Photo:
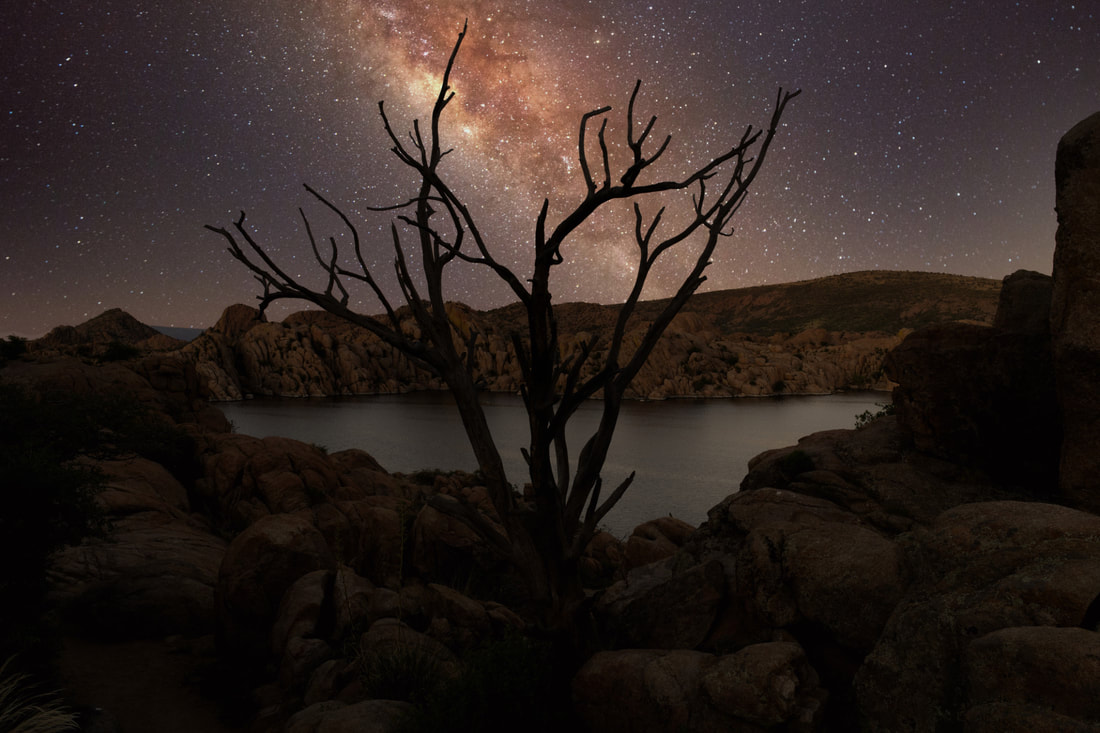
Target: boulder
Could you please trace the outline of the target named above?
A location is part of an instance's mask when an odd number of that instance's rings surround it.
[[[722,565],[717,561],[698,563],[688,556],[681,554],[633,570],[622,580],[609,587],[598,600],[597,615],[614,645],[674,649],[678,648],[693,649],[704,641],[713,626],[726,591]]]
[[[365,499],[321,506],[315,513],[315,522],[338,558],[352,567],[359,574],[377,584],[395,589],[399,588],[403,577],[407,512],[408,502],[387,497],[369,497]],[[335,513],[325,508],[335,508]]]
[[[855,691],[860,712],[869,731],[932,730],[958,724],[967,709],[968,676],[963,659],[990,660],[990,652],[967,651],[974,641],[1005,628],[1078,626],[1100,589],[1100,549],[1094,538],[1100,535],[1100,517],[1065,507],[1041,503],[1004,501],[961,505],[942,514],[931,528],[898,539],[915,579],[891,615],[877,643],[855,676]],[[974,704],[995,702],[1025,703],[1005,685],[1016,685],[1008,671],[1005,683],[991,677]]]
[[[65,548],[52,556],[49,574],[52,598],[83,632],[120,639],[149,638],[178,634],[197,635],[211,633],[215,623],[214,593],[219,567],[226,550],[226,542],[217,537],[201,522],[160,512],[144,511],[129,514],[113,521],[113,529],[108,538],[88,538],[78,546]]]
[[[94,463],[107,477],[103,490],[97,495],[97,499],[109,515],[117,517],[144,511],[156,511],[181,517],[191,510],[187,489],[161,465],[150,460],[136,456],[131,457],[100,461]]]
[[[872,648],[905,589],[899,554],[894,543],[873,530],[850,523],[829,523],[786,534],[782,549],[787,580],[799,614],[832,642],[865,655]]]
[[[335,568],[335,562],[321,534],[307,518],[297,515],[277,514],[261,518],[234,539],[227,550],[219,571],[216,595],[220,641],[226,646],[252,658],[265,658],[270,651],[271,629],[284,594],[301,577],[316,570]]]
[[[242,304],[233,304],[226,308],[215,325],[209,331],[221,335],[229,339],[234,339],[238,338],[255,326],[266,322],[265,315],[256,308]]]
[[[624,564],[624,544],[610,532],[598,530],[591,539],[580,561],[580,572],[582,583],[586,588],[605,588],[616,580],[621,579],[621,570]]]
[[[413,568],[425,578],[452,584],[460,584],[468,581],[487,568],[499,568],[501,564],[499,557],[483,538],[465,522],[428,504],[424,504],[417,513],[411,527],[412,545],[411,563]],[[462,501],[468,505],[478,507],[490,523],[496,521],[484,487],[474,487]]]
[[[921,451],[964,465],[978,465],[1000,480],[1026,486],[1049,497],[1055,481],[1060,432],[1049,343],[1045,330],[1037,333],[960,323],[947,323],[928,327],[912,333],[887,356],[883,366],[890,378],[899,384],[893,391],[893,406],[899,422]],[[1030,326],[1013,313],[1013,307],[1006,307],[1002,322],[1017,327]]]
[[[1029,626],[1000,629],[974,640],[965,648],[964,667],[970,707],[974,707],[997,703],[1025,706],[1041,706],[1051,712],[1071,719],[1100,721],[1100,696],[1096,696],[1096,680],[1100,678],[1100,633],[1084,629],[1046,626]]]
[[[1100,453],[1095,449],[1100,437],[1100,425],[1095,418],[1100,412],[1100,384],[1095,377],[1100,371],[1100,304],[1100,112],[1075,125],[1063,136],[1058,146],[1055,175],[1058,222],[1053,268],[1054,283],[1051,314],[1051,328],[1057,389],[1065,436],[1062,444],[1059,481],[1062,495],[1067,501],[1092,511],[1100,511]]]
[[[590,729],[609,733],[626,732],[637,733],[688,730],[704,733],[735,731],[792,730],[813,730],[819,721],[826,696],[799,645],[792,643],[770,643],[747,646],[736,653],[718,656],[696,651],[639,649],[599,652],[588,660],[573,679],[573,698],[578,713]]]
[[[625,566],[627,570],[666,558],[672,555],[679,549],[694,530],[693,526],[672,516],[668,516],[648,521],[635,528],[624,546]]]
[[[1007,731],[1028,731],[1028,733],[1100,733],[1100,723],[1089,722],[1056,713],[1041,703],[1033,705],[1009,703],[991,703],[970,707],[962,721],[963,729],[969,733],[1003,733]]]
[[[808,729],[821,716],[824,697],[817,688],[819,680],[799,644],[790,642],[775,642],[750,645],[733,654],[722,656],[703,673],[701,681],[711,705],[726,715],[768,728],[799,725]]]
[[[1050,336],[1050,316],[1054,282],[1051,276],[1029,270],[1019,270],[1003,278],[997,309],[992,325],[995,329],[1011,332],[1031,334],[1046,337]]]
[[[196,483],[196,493],[205,500],[214,519],[235,528],[242,528],[261,517],[273,514],[299,511],[341,495],[341,480],[336,467],[323,450],[316,446],[283,437],[257,438],[241,434],[209,434],[201,436],[200,459],[204,473]]]
[[[190,513],[186,489],[159,464],[139,457],[94,462],[106,477],[105,488],[97,497],[111,521],[111,532],[105,537],[90,537],[77,546],[63,548],[52,557],[50,571],[51,595],[85,631],[120,638],[209,633],[214,625],[214,593],[219,567],[226,550],[226,542],[215,536],[205,521]]]
[[[350,704],[338,701],[329,701],[313,704],[297,713],[288,720],[283,730],[287,733],[395,733],[402,729],[403,720],[413,709],[411,703],[389,700],[368,700]]]
[[[929,525],[945,510],[963,503],[1020,497],[1026,491],[997,483],[987,472],[976,466],[964,466],[924,452],[914,450],[909,436],[893,415],[877,419],[859,430],[839,430],[816,433],[800,439],[797,445],[768,451],[749,461],[749,471],[741,485],[742,491],[764,488],[785,490],[799,497],[798,502],[804,504],[809,496],[823,499],[832,504],[834,515],[843,514],[889,535],[895,535],[921,525]],[[727,507],[745,500],[731,497],[718,507]],[[708,514],[714,522],[717,507]]]

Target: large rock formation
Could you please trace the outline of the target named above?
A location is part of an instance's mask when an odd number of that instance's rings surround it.
[[[212,629],[215,618],[213,593],[226,544],[202,517],[192,513],[186,489],[158,463],[135,457],[98,463],[107,476],[106,487],[99,497],[112,520],[112,531],[107,538],[92,538],[77,546],[63,549],[54,556],[50,578],[54,602],[65,607],[80,629],[89,634],[119,638],[139,638],[181,634],[200,635]]]
[[[998,311],[993,326],[953,323],[932,326],[915,332],[888,355],[883,365],[887,375],[900,385],[894,390],[893,405],[899,419],[921,451],[959,462],[980,465],[1002,480],[1049,491],[1055,481],[1062,432],[1056,402],[1048,320],[1052,283],[1051,277],[1022,270],[1005,278]]]
[[[820,394],[850,388],[890,388],[881,370],[882,357],[913,327],[945,320],[963,319],[988,324],[992,318],[999,286],[995,281],[929,273],[855,273],[799,283],[702,294],[692,300],[670,326],[628,392],[629,397],[655,399],[693,396],[716,397],[793,393]],[[303,396],[392,393],[445,387],[440,381],[366,331],[321,312],[301,312],[273,324],[247,305],[230,306],[215,326],[181,350],[180,355],[194,363],[212,400],[236,400],[248,395]],[[522,379],[510,336],[526,327],[521,307],[513,306],[482,313],[454,303],[449,308],[456,339],[463,343],[475,331],[479,339],[473,367],[479,384],[491,391],[516,392]],[[563,351],[568,352],[612,328],[618,307],[566,303],[556,308]],[[639,342],[660,301],[641,303],[628,329],[627,344]],[[590,374],[602,366],[606,351],[597,346],[587,367]],[[415,322],[401,311],[405,332],[416,333]]]
[[[1095,661],[1080,665],[1072,654],[1055,663],[1066,638],[1076,638],[1080,655],[1086,657],[1100,645],[1100,633],[1077,628],[1100,587],[1100,549],[1094,540],[1100,530],[1100,517],[1064,507],[1032,502],[990,502],[961,505],[940,515],[929,529],[898,540],[909,556],[914,583],[893,610],[883,632],[855,678],[859,713],[870,731],[927,731],[961,727],[963,721],[989,703],[1033,703],[1069,716],[1096,720],[1095,712],[1059,701],[1070,699],[1081,675],[1092,678]],[[1002,641],[1009,636],[1032,648],[1028,651],[1010,651]],[[1057,685],[1063,690],[1057,696],[1045,693]],[[1016,655],[1028,658],[1023,664],[1012,659]]]
[[[1100,421],[1100,388],[1095,375],[1100,372],[1100,322],[1095,314],[1100,313],[1100,112],[1077,124],[1059,142],[1056,166],[1056,207],[1058,214],[1057,242],[1054,260],[1054,286],[1051,319],[1057,385],[1065,433],[1061,456],[1060,483],[1062,492],[1068,500],[1088,506],[1093,511],[1100,510]]]

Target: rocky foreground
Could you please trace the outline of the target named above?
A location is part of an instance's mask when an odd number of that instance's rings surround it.
[[[96,366],[76,360],[10,363],[1,376],[38,390],[127,390],[190,435],[194,461],[172,468],[138,455],[100,462],[110,481],[100,498],[114,520],[112,534],[57,553],[51,571],[52,598],[78,633],[107,639],[170,638],[180,653],[202,656],[221,674],[213,688],[234,701],[240,730],[310,733],[350,730],[396,731],[411,721],[426,730],[492,729],[522,707],[538,714],[544,730],[643,731],[1100,731],[1100,515],[1094,428],[1100,397],[1100,321],[1090,300],[1100,279],[1100,114],[1068,132],[1058,153],[1059,231],[1054,278],[1022,271],[1006,278],[993,324],[941,323],[917,330],[886,355],[883,375],[895,384],[895,413],[859,429],[820,433],[754,458],[741,490],[713,508],[698,529],[668,517],[643,524],[625,541],[602,534],[589,546],[582,572],[591,593],[596,649],[564,678],[538,678],[538,671],[563,672],[536,651],[517,588],[468,528],[427,505],[429,492],[445,492],[476,505],[495,521],[474,475],[389,475],[361,450],[332,453],[291,440],[234,435],[208,400],[212,376],[200,360],[165,354]],[[227,341],[271,326],[236,308],[218,326]],[[697,354],[727,353],[703,341]],[[324,352],[338,363],[349,347]]]

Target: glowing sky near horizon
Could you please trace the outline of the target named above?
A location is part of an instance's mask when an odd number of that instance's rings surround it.
[[[387,218],[366,208],[401,201],[413,192],[410,176],[388,150],[376,104],[382,99],[400,135],[428,115],[447,56],[466,17],[470,27],[454,72],[455,97],[444,118],[445,145],[456,148],[442,169],[477,214],[499,258],[525,272],[537,208],[545,196],[559,217],[582,195],[576,137],[581,114],[608,104],[611,137],[621,131],[630,89],[641,78],[638,116],[658,116],[654,137],[674,136],[665,171],[677,172],[731,145],[747,124],[766,125],[778,87],[799,88],[768,162],[708,273],[707,290],[788,281],[866,269],[927,270],[998,278],[1020,268],[1049,272],[1054,242],[1053,171],[1056,142],[1065,131],[1100,107],[1100,10],[1090,2],[898,2],[847,0],[721,2],[717,0],[487,1],[241,0],[183,3],[166,0],[102,0],[92,3],[15,0],[0,10],[0,335],[38,336],[57,324],[77,324],[116,306],[155,326],[208,327],[231,302],[253,302],[258,286],[204,224],[227,226],[245,209],[255,234],[287,268],[310,274],[313,264],[296,210],[305,205],[325,234],[337,232],[301,187],[306,182],[346,209],[369,242],[368,255],[385,281],[393,270]],[[567,249],[554,288],[556,300],[620,301],[627,293],[633,256],[632,220],[609,215],[592,222]],[[482,308],[508,303],[506,290],[479,273],[461,270],[449,282],[452,297]],[[648,297],[668,295],[677,269],[672,265],[653,281]],[[364,297],[362,310],[378,312],[377,304]]]

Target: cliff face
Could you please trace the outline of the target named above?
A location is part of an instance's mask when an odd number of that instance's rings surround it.
[[[700,295],[674,320],[627,395],[632,398],[721,397],[792,393],[817,394],[852,388],[887,389],[891,385],[881,371],[882,359],[913,328],[932,322],[966,319],[980,323],[991,323],[999,285],[996,281],[916,273],[857,273],[808,282]],[[194,363],[212,399],[234,400],[249,396],[314,396],[392,393],[445,388],[441,381],[369,333],[325,313],[303,311],[277,323],[268,322],[253,308],[237,304],[226,310],[218,324],[180,351]],[[518,391],[520,374],[510,335],[523,327],[522,311],[514,306],[483,314],[456,303],[450,311],[457,343],[463,344],[476,331],[475,376],[489,391]],[[618,307],[567,303],[557,309],[563,350],[567,354],[611,329]],[[642,303],[628,328],[627,345],[640,341],[660,303]],[[590,373],[602,366],[607,352],[597,347],[585,369]],[[411,318],[403,325],[408,332],[416,333]]]

